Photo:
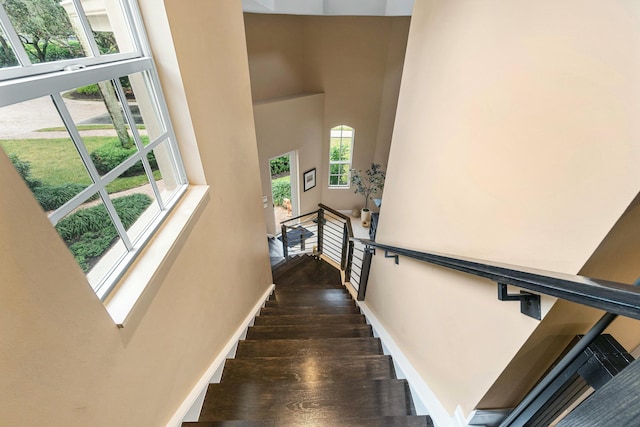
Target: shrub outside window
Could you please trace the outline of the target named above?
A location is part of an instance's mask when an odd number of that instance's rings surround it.
[[[90,284],[100,298],[104,299],[187,187],[187,182],[154,65],[146,47],[136,4],[125,0],[0,0],[0,144],[85,273]]]
[[[350,173],[352,161],[352,156],[354,137],[354,129],[345,125],[340,125],[331,129],[330,136],[329,171],[329,187],[349,188],[350,184]]]

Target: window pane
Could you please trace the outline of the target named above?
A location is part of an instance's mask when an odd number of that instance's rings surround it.
[[[330,176],[330,185],[335,185],[335,186],[339,185],[339,177],[337,176]]]
[[[53,0],[4,0],[3,4],[11,22],[19,36],[26,51],[32,63],[41,63],[81,57],[85,57],[90,50],[82,46],[83,36],[76,33],[65,8],[57,1]],[[72,6],[72,2],[66,2]]]
[[[120,78],[120,82],[126,95],[127,102],[140,132],[149,136],[149,141],[154,141],[160,137],[166,132],[166,128],[160,117],[158,103],[151,88],[150,82],[147,73],[137,73],[135,74]]]
[[[116,0],[80,0],[95,40],[101,55],[135,51],[134,46],[129,28],[122,10],[120,2]],[[70,15],[72,22],[77,21],[79,26],[79,19],[71,13],[75,12],[70,10]]]
[[[64,94],[65,103],[82,137],[84,143],[99,174],[104,175],[137,152],[132,134],[121,104],[117,97],[114,85],[111,81],[105,81],[78,88]]]
[[[57,223],[55,227],[61,237],[82,269],[88,274],[89,281],[93,286],[97,285],[115,263],[126,255],[127,251],[120,237],[102,200],[98,197],[97,199],[84,204],[73,212],[66,216]],[[116,210],[121,209],[116,205]]]
[[[330,161],[350,160],[348,158],[344,159],[344,154],[345,150],[343,146],[343,142],[339,139],[332,139],[330,145]]]
[[[340,145],[340,149],[339,160],[344,161],[349,161],[351,156],[350,151],[350,142],[348,141],[343,141],[341,147]]]
[[[61,206],[93,182],[92,181],[77,150],[61,120],[53,103],[49,97],[44,97],[0,108],[0,143],[45,211],[53,211]]]
[[[125,229],[126,229],[130,240],[134,243],[140,237],[147,227],[160,212],[159,206],[148,178],[145,172],[141,160],[131,168],[113,181],[107,186],[107,190],[111,198]],[[134,174],[129,173],[132,170],[140,171]]]
[[[15,66],[19,65],[15,55],[14,51],[9,42],[2,27],[0,27],[0,68],[6,68]]]
[[[178,173],[175,166],[175,160],[168,141],[165,141],[157,146],[153,151],[156,167],[154,167],[154,179],[155,179],[159,189],[161,198],[164,204],[168,203],[178,190],[182,184]]]

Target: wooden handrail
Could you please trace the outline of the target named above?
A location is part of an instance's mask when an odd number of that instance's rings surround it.
[[[322,209],[331,213],[336,216],[340,217],[346,221],[349,237],[350,238],[354,237],[353,231],[351,223],[350,217],[336,210],[325,205],[321,203],[317,205]]]
[[[280,224],[284,224],[287,222],[302,218],[313,215],[317,215],[317,212],[319,211],[311,211],[313,212],[306,213],[293,218],[290,218],[280,222]]]
[[[548,295],[606,311],[615,314],[640,320],[640,288],[624,283],[591,278],[583,276],[560,273],[471,258],[431,252],[423,252],[387,245],[364,239],[351,238],[350,241],[359,242],[371,248],[378,248],[387,252],[403,256],[489,279],[498,283],[511,285],[539,293]]]

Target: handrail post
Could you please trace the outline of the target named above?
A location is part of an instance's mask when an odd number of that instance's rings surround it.
[[[322,254],[323,252],[324,238],[324,209],[320,208],[321,209],[318,209],[317,219],[318,223],[318,254]]]
[[[281,233],[283,249],[283,255],[285,259],[288,257],[288,247],[287,230],[287,226],[283,224],[281,226]]]
[[[344,271],[345,275],[345,282],[350,282],[353,261],[354,247],[354,242],[350,241],[348,243],[348,250],[347,259],[345,263]]]
[[[358,290],[357,301],[365,301],[366,291],[370,269],[373,252],[374,251],[370,246],[366,246],[364,250],[363,261],[359,286]]]
[[[345,271],[347,263],[349,239],[348,228],[346,223],[344,223],[343,230],[342,250],[341,255],[341,270]]]

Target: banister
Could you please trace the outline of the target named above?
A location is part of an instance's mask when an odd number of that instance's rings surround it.
[[[350,238],[354,236],[352,227],[350,219],[350,217],[336,210],[321,203],[317,205],[322,209],[331,213],[334,215],[339,217],[345,220],[347,225],[349,236]]]
[[[630,284],[591,278],[583,276],[560,273],[488,261],[467,257],[455,256],[432,252],[423,252],[382,244],[366,239],[350,238],[351,241],[359,242],[370,248],[378,248],[387,252],[410,258],[489,279],[498,283],[504,283],[532,291],[603,310],[607,312],[640,320],[640,289]]]
[[[284,224],[287,222],[310,216],[313,215],[317,215],[317,212],[319,211],[311,211],[313,212],[306,213],[293,218],[289,218],[285,220],[280,222],[280,224]]]

